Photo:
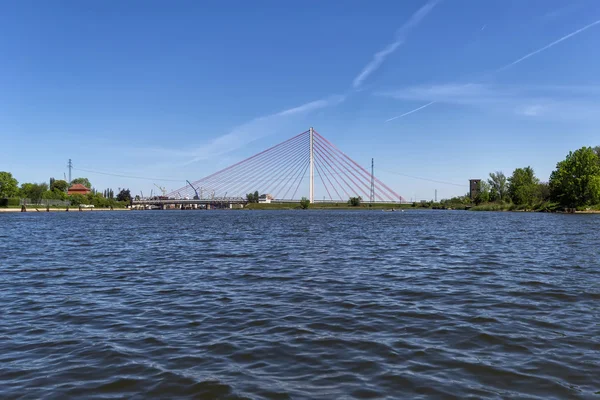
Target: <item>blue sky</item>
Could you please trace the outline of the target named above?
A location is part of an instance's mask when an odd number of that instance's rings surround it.
[[[148,193],[155,183],[175,189],[288,138],[312,126],[361,164],[367,167],[374,156],[377,176],[406,198],[432,199],[437,188],[439,199],[466,193],[468,178],[483,177],[498,169],[510,174],[514,168],[531,165],[542,180],[547,180],[556,163],[570,151],[585,145],[600,145],[600,51],[600,5],[596,0],[576,1],[414,1],[281,2],[277,1],[142,1],[117,2],[39,1],[3,2],[0,8],[0,170],[11,171],[19,181],[47,181],[50,176],[63,177],[69,157],[75,165],[74,176],[87,176],[97,189],[125,187]],[[82,170],[167,180],[163,181],[103,175]]]

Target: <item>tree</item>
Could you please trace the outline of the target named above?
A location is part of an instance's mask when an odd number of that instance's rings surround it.
[[[490,185],[486,182],[484,181],[480,181],[482,182],[479,182],[478,192],[474,200],[476,205],[489,202],[490,200]]]
[[[310,200],[305,197],[302,197],[300,203],[300,207],[303,209],[308,209],[310,206]]]
[[[253,193],[248,193],[246,196],[248,204],[249,203],[258,203],[259,201],[259,193],[260,192],[256,191]]]
[[[509,181],[508,192],[513,202],[518,205],[530,205],[535,201],[536,195],[536,191],[539,179],[535,177],[534,171],[529,165],[528,167],[515,169],[512,175],[508,180]]]
[[[0,198],[8,198],[12,197],[17,196],[19,190],[18,185],[18,181],[14,178],[10,172],[0,171]]]
[[[504,173],[500,171],[495,172],[497,173],[490,173],[490,179],[488,179],[488,183],[490,187],[490,201],[502,201],[506,199],[507,192],[508,190],[507,179]]]
[[[590,147],[584,147],[574,152],[569,152],[565,160],[558,163],[555,171],[552,172],[550,179],[550,188],[553,199],[564,206],[572,208],[600,203],[600,160],[598,155],[595,150]]]
[[[82,204],[87,204],[88,202],[86,196],[79,194],[74,194],[69,196],[69,200],[70,200],[72,206],[78,206]]]
[[[117,195],[117,201],[125,202],[127,206],[128,205],[131,205],[132,198],[129,189],[122,189]]]
[[[51,181],[50,190],[54,191],[55,190],[65,192],[68,190],[69,186],[68,182],[64,180],[56,180],[52,179]]]
[[[37,203],[42,199],[45,192],[48,191],[48,183],[38,183],[40,184],[32,183],[25,183],[21,185],[20,193],[21,197],[30,199],[33,202]]]
[[[64,192],[55,188],[54,190],[48,190],[43,193],[42,196],[43,199],[65,200],[68,198],[67,193]]]
[[[71,181],[71,185],[77,184],[81,184],[86,187],[86,188],[91,189],[92,187],[91,183],[88,178],[84,178],[80,177],[81,178],[76,178]]]
[[[360,196],[358,197],[351,197],[348,202],[348,205],[351,206],[356,207],[360,206],[362,199]]]
[[[458,207],[467,205],[471,204],[471,199],[469,194],[467,194],[463,196],[454,197],[449,199],[445,199],[441,200],[441,204],[447,207]]]
[[[549,201],[551,198],[551,191],[549,183],[545,182],[539,182],[537,186],[536,195],[539,201]]]

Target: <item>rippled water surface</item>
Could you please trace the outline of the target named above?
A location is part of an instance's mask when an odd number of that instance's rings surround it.
[[[411,210],[397,213],[337,211],[175,211],[0,214],[0,398],[249,398],[253,399],[420,398],[600,398],[600,215],[567,215]]]

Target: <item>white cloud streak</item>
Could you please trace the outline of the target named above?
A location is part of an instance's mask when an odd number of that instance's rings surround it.
[[[286,125],[285,120],[289,117],[302,115],[320,109],[337,105],[345,100],[345,96],[341,95],[335,95],[326,98],[314,101],[273,114],[257,118],[235,128],[230,132],[213,140],[207,144],[195,149],[193,157],[186,164],[186,165],[218,156],[228,153],[244,146],[260,138],[274,134],[281,131]],[[295,132],[285,132],[288,136]]]
[[[600,24],[600,20],[598,20],[581,28],[564,36],[557,40],[545,46],[527,54],[524,56],[506,65],[499,68],[494,71],[495,73],[503,71],[513,66],[518,64],[527,59],[537,54],[549,49],[562,42],[585,31],[594,26]]]
[[[278,133],[285,132],[286,138],[296,132],[291,129],[297,129],[297,121],[294,117],[300,118],[311,112],[340,104],[346,99],[346,95],[334,95],[310,102],[272,114],[256,118],[233,128],[230,132],[215,138],[200,146],[188,150],[155,148],[142,150],[144,154],[150,153],[155,158],[167,158],[171,164],[172,158],[183,159],[187,158],[189,160],[179,163],[180,167],[204,160],[213,159],[243,147],[248,144],[261,138]]]
[[[502,71],[506,70],[522,62],[531,57],[549,49],[562,42],[587,30],[595,26],[596,25],[600,24],[600,20],[591,23],[558,39],[536,50],[531,52],[520,58],[493,71],[493,73],[498,73]],[[418,107],[414,109],[404,113],[396,117],[393,117],[385,121],[385,123],[398,119],[411,114],[425,108],[430,106],[438,102],[438,100],[434,100],[429,103]],[[470,86],[468,85],[462,85],[465,86]]]
[[[489,109],[495,112],[515,114],[531,118],[542,118],[558,120],[591,119],[597,120],[600,109],[600,86],[555,86],[525,85],[521,86],[509,85],[463,84],[442,84],[444,85],[414,86],[393,92],[379,93],[379,95],[407,101],[429,101],[425,105],[393,118],[399,118],[436,103],[442,103]]]
[[[388,56],[395,52],[405,41],[406,37],[410,30],[414,29],[431,11],[438,2],[438,0],[434,0],[427,3],[414,13],[406,23],[397,31],[395,41],[386,46],[384,49],[374,54],[372,59],[356,77],[353,81],[353,86],[356,90],[361,86],[364,80],[373,73],[381,66]]]
[[[433,101],[431,102],[426,104],[415,109],[400,115],[395,117],[393,117],[385,121],[386,123],[392,121],[396,119],[401,118],[408,115],[413,113],[430,106],[437,102]]]
[[[345,100],[346,96],[344,95],[334,95],[327,98],[314,101],[304,104],[300,106],[288,109],[280,112],[273,116],[284,116],[298,114],[315,110],[323,108],[337,105],[341,103]]]

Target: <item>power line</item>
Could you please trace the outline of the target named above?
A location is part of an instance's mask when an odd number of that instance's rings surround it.
[[[157,178],[143,177],[112,173],[96,171],[79,168],[73,168],[73,170],[76,170],[91,173],[104,175],[120,177],[138,179],[148,180],[155,181],[160,181],[181,182],[186,180],[184,179],[175,179]]]
[[[461,187],[466,187],[469,185],[465,184],[459,184],[448,182],[419,177],[401,173],[393,171],[386,170],[384,169],[379,169],[382,171],[393,174],[408,177],[414,179],[422,180],[437,183],[456,186]]]

